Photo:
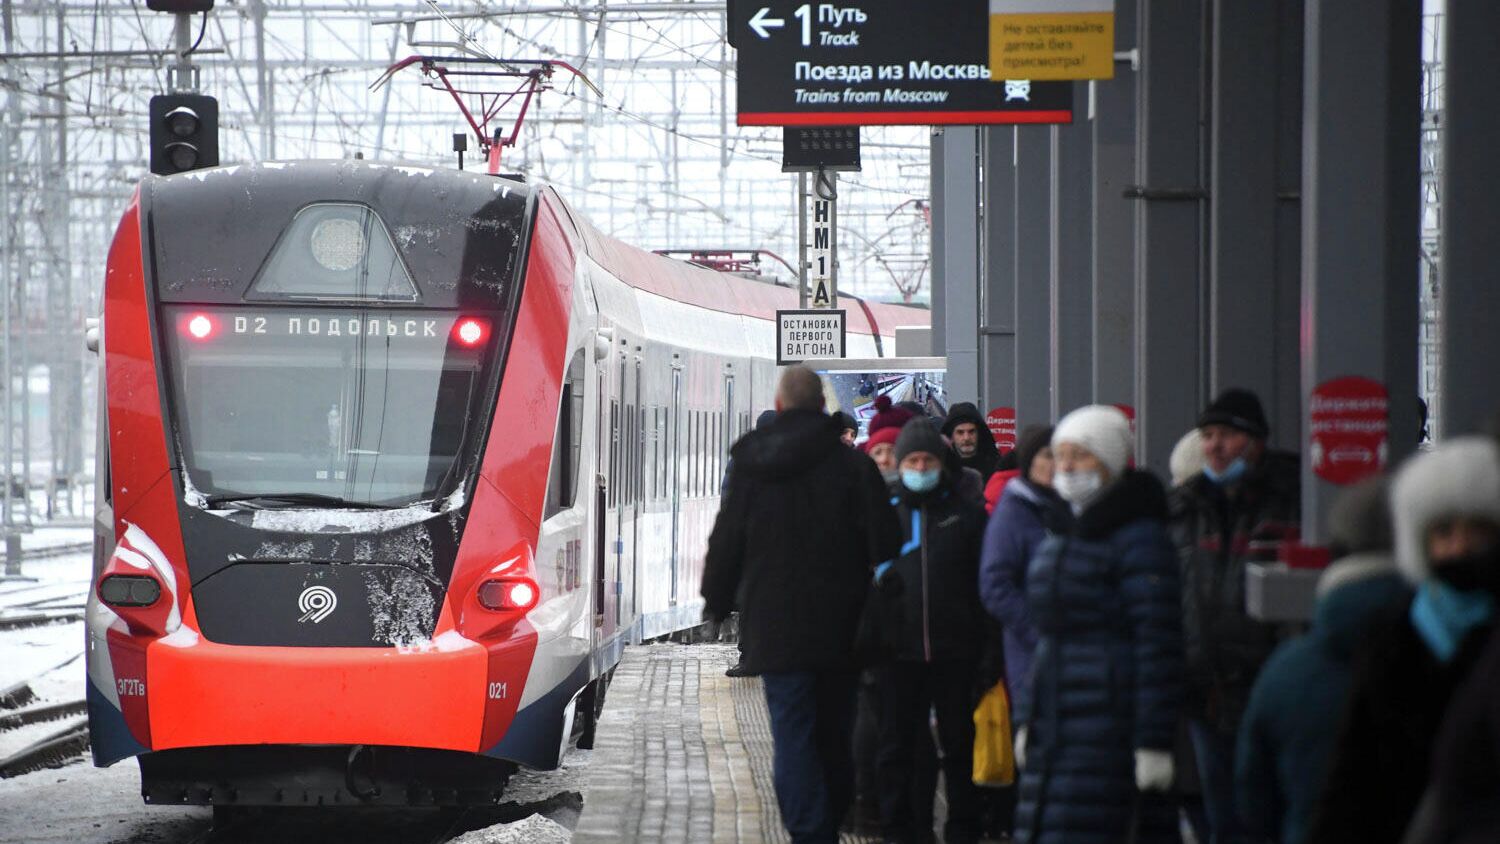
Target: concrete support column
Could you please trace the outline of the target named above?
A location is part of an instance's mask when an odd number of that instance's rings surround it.
[[[1092,131],[1086,119],[1075,119],[1074,124],[1050,126],[1050,192],[1051,236],[1049,240],[1050,286],[1050,379],[1053,386],[1050,413],[1055,420],[1070,410],[1093,402],[1093,315],[1092,184],[1093,154]],[[1083,92],[1075,92],[1075,102],[1084,98],[1087,86]]]
[[[1262,398],[1271,427],[1273,446],[1299,448],[1301,399],[1298,391],[1300,359],[1296,329],[1300,296],[1300,194],[1303,0],[1278,0],[1271,9],[1241,0],[1215,0],[1213,17],[1212,136],[1210,195],[1210,391],[1213,395],[1231,386],[1251,389]]]
[[[1306,0],[1302,264],[1302,338],[1303,442],[1309,429],[1308,397],[1319,383],[1342,376],[1362,376],[1384,383],[1389,395],[1389,462],[1394,465],[1414,448],[1417,434],[1418,192],[1420,4],[1402,0]],[[1310,459],[1303,462],[1303,537],[1306,544],[1319,544],[1325,534],[1326,512],[1340,489],[1316,477]]]
[[[1500,5],[1475,0],[1448,0],[1444,36],[1447,51],[1445,61],[1446,111],[1441,192],[1443,207],[1441,255],[1441,416],[1445,433],[1462,434],[1484,430],[1494,422],[1500,399],[1495,389],[1495,367],[1500,358],[1500,335],[1494,322],[1500,313],[1500,280],[1496,276],[1495,235],[1500,229],[1500,161],[1500,86],[1495,85],[1495,27],[1500,26]]]
[[[1051,342],[1051,216],[1049,212],[1051,181],[1051,127],[1022,125],[1015,130],[1016,168],[1015,247],[1016,253],[1015,318],[1016,347],[1015,366],[1015,402],[1018,426],[1053,421]]]
[[[1275,121],[1277,18],[1261,4],[1234,0],[1213,1],[1212,139],[1210,186],[1210,278],[1209,319],[1211,394],[1233,386],[1249,389],[1261,397],[1269,418],[1275,418],[1278,352],[1297,350],[1278,350],[1276,263],[1277,150]],[[1272,432],[1295,444],[1298,431]],[[1296,379],[1295,364],[1289,375]]]
[[[1016,390],[1016,209],[1015,127],[998,126],[982,129],[984,213],[983,282],[981,290],[980,362],[983,412],[995,406],[1013,406]]]
[[[1300,342],[1302,203],[1303,85],[1305,0],[1277,0],[1278,23],[1276,88],[1276,174],[1277,196],[1275,242],[1275,315],[1270,329],[1275,338],[1275,396],[1265,395],[1273,445],[1301,451]]]
[[[1135,224],[1136,202],[1123,196],[1126,188],[1135,182],[1136,73],[1129,61],[1116,62],[1115,79],[1091,85],[1093,152],[1093,341],[1093,400],[1102,403],[1135,405]],[[1137,46],[1136,0],[1115,0],[1116,52],[1127,53]]]
[[[1184,0],[1139,0],[1138,19],[1141,71],[1137,81],[1137,185],[1131,192],[1138,198],[1136,256],[1136,386],[1138,461],[1165,476],[1171,450],[1183,433],[1194,425],[1204,403],[1204,358],[1201,331],[1201,273],[1204,220],[1201,119],[1203,15],[1202,5]]]
[[[947,355],[946,391],[950,402],[979,401],[978,333],[980,319],[979,300],[978,129],[960,126],[934,130],[932,137],[932,228],[933,332],[934,354]]]

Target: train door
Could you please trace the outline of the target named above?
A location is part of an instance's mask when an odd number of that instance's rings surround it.
[[[595,531],[593,576],[594,614],[594,626],[599,629],[601,638],[605,632],[606,608],[606,586],[609,498],[612,488],[609,468],[614,450],[614,428],[618,420],[618,409],[609,389],[609,371],[606,358],[605,365],[597,366],[597,420],[594,525]]]
[[[612,464],[613,476],[615,532],[613,577],[609,585],[612,599],[610,603],[612,627],[618,627],[621,620],[622,583],[625,571],[631,570],[631,562],[627,558],[627,550],[634,548],[633,534],[635,526],[634,495],[636,411],[639,390],[631,387],[628,356],[623,341],[619,362],[619,393],[615,426],[615,457]]]
[[[737,416],[735,412],[735,376],[732,370],[732,364],[727,364],[724,379],[724,408],[722,418],[721,440],[718,444],[721,461],[724,460],[738,435],[735,430]]]
[[[634,431],[632,443],[635,452],[632,464],[632,498],[633,502],[632,525],[631,565],[628,570],[630,578],[628,619],[634,619],[639,615],[638,598],[638,587],[641,565],[641,535],[644,529],[645,473],[650,465],[646,459],[645,447],[647,410],[643,402],[644,395],[642,379],[643,373],[641,356],[637,354],[634,361]]]
[[[675,608],[678,603],[678,572],[682,494],[681,459],[682,393],[682,364],[674,362],[672,374],[671,407],[668,415],[670,439],[668,450],[669,471],[669,487],[671,499],[671,524],[670,593],[669,606]]]

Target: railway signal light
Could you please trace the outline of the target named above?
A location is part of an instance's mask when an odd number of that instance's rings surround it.
[[[155,95],[150,102],[150,169],[153,174],[167,175],[219,165],[218,135],[218,103],[214,97],[194,94]]]

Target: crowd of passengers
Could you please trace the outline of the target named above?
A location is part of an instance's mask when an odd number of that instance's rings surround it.
[[[1300,468],[1297,456],[1268,449],[1271,430],[1255,394],[1229,389],[1208,405],[1172,455],[1170,486],[1134,463],[1132,423],[1114,406],[1079,407],[1052,426],[1030,426],[1003,456],[976,406],[960,402],[937,419],[924,408],[878,398],[862,444],[851,416],[826,413],[821,379],[805,367],[787,367],[778,384],[775,408],[733,447],[719,514],[709,542],[702,591],[711,622],[739,613],[741,662],[731,673],[761,678],[773,728],[775,788],[783,822],[794,842],[836,842],[840,832],[875,827],[885,842],[934,841],[934,800],[940,772],[946,799],[942,841],[1014,840],[1031,844],[1250,844],[1500,842],[1500,633],[1494,620],[1500,591],[1500,450],[1494,437],[1457,437],[1417,452],[1391,473],[1348,488],[1332,508],[1325,535],[1333,559],[1318,579],[1316,612],[1309,625],[1272,624],[1248,614],[1246,565],[1272,561],[1300,536]],[[995,787],[994,701],[1008,712],[1001,758],[1017,768],[1014,787]]]

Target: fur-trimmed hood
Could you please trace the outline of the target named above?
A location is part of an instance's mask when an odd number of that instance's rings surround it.
[[[1426,532],[1439,519],[1461,516],[1487,519],[1500,525],[1500,448],[1492,439],[1481,437],[1463,437],[1447,441],[1428,453],[1414,456],[1398,472],[1392,485],[1390,499],[1395,538],[1397,565],[1409,582],[1418,583],[1427,578],[1431,568],[1426,549]]]
[[[1118,480],[1104,489],[1099,496],[1085,508],[1074,523],[1074,533],[1083,539],[1094,540],[1104,538],[1130,522],[1146,518],[1167,521],[1169,513],[1166,491],[1160,481],[1151,472],[1129,469]]]

